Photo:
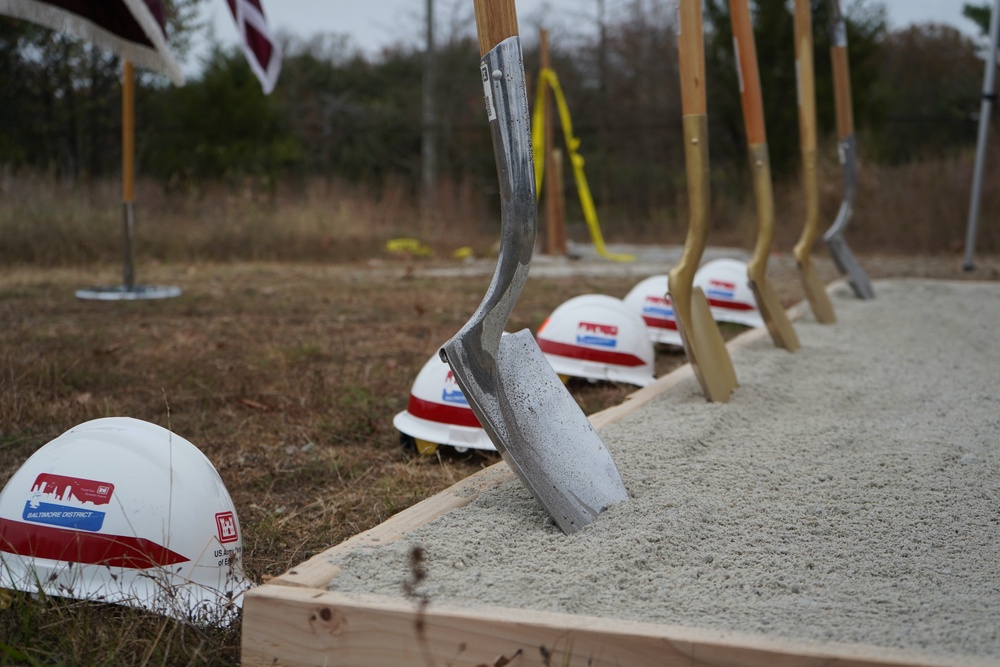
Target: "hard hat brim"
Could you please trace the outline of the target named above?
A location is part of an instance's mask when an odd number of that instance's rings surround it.
[[[393,417],[393,424],[395,428],[406,435],[417,439],[458,448],[496,451],[495,447],[482,427],[476,428],[433,421],[417,417],[404,410]]]

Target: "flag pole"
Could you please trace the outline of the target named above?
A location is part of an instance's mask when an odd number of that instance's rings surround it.
[[[963,268],[968,272],[974,269],[974,254],[981,196],[982,181],[992,104],[996,96],[994,83],[997,64],[998,34],[1000,27],[1000,0],[997,0],[992,11],[989,28],[990,32],[990,46],[985,66],[983,91],[979,121],[977,148],[967,228]]]
[[[133,62],[123,58],[122,87],[122,192],[124,255],[123,284],[113,286],[101,286],[76,290],[76,298],[87,300],[142,300],[172,298],[181,295],[180,287],[161,285],[136,285],[135,280],[135,226],[134,203],[135,175],[135,75]]]
[[[123,68],[122,101],[122,168],[123,190],[124,258],[124,268],[123,277],[125,290],[134,291],[134,261],[135,257],[134,242],[134,224],[135,129],[134,68],[131,61],[125,60]]]

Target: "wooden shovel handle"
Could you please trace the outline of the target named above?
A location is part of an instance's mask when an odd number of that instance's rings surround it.
[[[690,298],[694,275],[698,268],[706,244],[708,223],[709,193],[709,164],[705,70],[701,0],[680,0],[678,47],[682,100],[685,158],[689,199],[689,225],[683,253],[679,262],[669,273],[669,285],[675,312],[683,327],[690,326]],[[694,335],[689,329],[683,336]]]
[[[518,35],[518,25],[514,0],[474,0],[475,17],[481,57],[486,54],[502,41],[510,37]]]
[[[830,26],[831,38],[831,55],[834,83],[835,102],[838,137],[842,140],[854,134],[854,128],[853,109],[848,52],[846,33],[846,26],[840,8],[839,0],[830,0],[829,4],[831,16]]]
[[[736,50],[741,87],[741,98],[748,144],[752,146],[766,143],[763,104],[752,23],[748,0],[729,0],[732,29]]]
[[[831,51],[833,70],[837,128],[839,139],[845,139],[854,134],[854,126],[849,65],[847,47],[832,46]]]
[[[812,25],[810,0],[794,0],[794,30],[800,136],[803,165],[803,181],[806,209],[802,235],[793,252],[805,275],[809,273],[810,253],[818,233],[819,211],[819,201],[817,163],[817,130]],[[808,293],[810,304],[816,303],[816,299],[825,296]],[[807,289],[811,287],[807,280]]]
[[[681,85],[682,111],[684,115],[699,115],[707,113],[703,27],[701,0],[679,0],[679,29],[678,42]]]
[[[803,153],[817,150],[817,140],[815,89],[812,25],[810,0],[794,0],[794,21],[795,49],[801,146]]]

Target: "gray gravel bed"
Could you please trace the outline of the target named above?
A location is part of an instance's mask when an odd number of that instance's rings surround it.
[[[741,386],[728,404],[707,404],[692,379],[659,396],[636,413],[601,431],[629,487],[630,501],[610,509],[583,532],[565,537],[516,479],[486,492],[474,502],[408,534],[402,541],[373,549],[357,549],[337,562],[345,571],[330,583],[331,589],[398,596],[409,573],[408,553],[415,544],[424,548],[429,575],[420,588],[433,601],[478,607],[493,605],[748,632],[808,641],[853,643],[909,649],[945,656],[1000,658],[1000,321],[1000,284],[896,280],[875,282],[876,300],[859,302],[844,287],[833,291],[838,323],[820,326],[808,315],[794,323],[803,347],[794,355],[774,347],[767,336],[737,351],[733,358]]]

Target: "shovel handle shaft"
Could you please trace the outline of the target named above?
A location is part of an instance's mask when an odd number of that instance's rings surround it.
[[[803,151],[803,187],[805,198],[805,217],[802,235],[793,249],[793,253],[800,266],[810,263],[810,254],[814,244],[819,235],[819,200],[817,150]]]
[[[830,18],[829,25],[831,44],[831,56],[834,84],[836,119],[839,139],[843,140],[854,134],[853,108],[851,90],[846,23],[843,17],[839,0],[828,0]]]
[[[692,114],[683,116],[686,170],[689,200],[689,224],[683,252],[680,261],[669,273],[671,293],[689,293],[707,243],[710,197],[709,159],[707,121],[707,114]]]
[[[684,115],[701,115],[707,113],[703,27],[701,0],[679,0],[679,27],[678,42],[681,85],[682,111]]]
[[[817,133],[815,97],[814,46],[812,31],[811,0],[794,0],[794,26],[800,133],[803,170],[802,174],[805,199],[805,218],[801,236],[793,250],[802,277],[804,290],[811,309],[817,321],[826,325],[836,321],[833,306],[811,261],[811,250],[818,235],[819,213],[819,198],[817,164]]]
[[[482,57],[505,39],[518,35],[518,25],[514,0],[474,0],[474,6],[480,52]]]
[[[795,50],[801,147],[804,154],[808,151],[815,151],[817,146],[814,59],[810,0],[795,0],[794,15]]]
[[[688,232],[681,260],[670,272],[671,293],[681,300],[689,298],[694,275],[700,263],[707,237],[709,194],[709,163],[705,81],[705,65],[701,0],[680,0],[678,45],[682,100],[685,155],[690,208]]]
[[[846,46],[834,46],[830,49],[833,68],[836,117],[838,137],[842,140],[854,134],[854,126],[848,54]]]
[[[818,234],[819,206],[817,160],[817,135],[811,11],[810,0],[795,0],[794,11],[794,27],[796,54],[796,66],[801,149],[803,162],[803,186],[805,195],[806,213],[802,235],[794,250],[794,255],[802,267],[809,263],[811,249]]]
[[[750,146],[750,165],[757,210],[758,226],[756,241],[748,267],[748,274],[753,281],[762,282],[765,278],[767,264],[773,241],[775,216],[772,179],[767,144]]]
[[[740,82],[740,92],[748,144],[752,146],[766,144],[763,104],[751,16],[748,0],[730,0],[729,5],[737,65]]]
[[[748,274],[752,281],[762,282],[765,278],[767,260],[772,246],[774,221],[773,194],[764,120],[763,105],[749,0],[729,0],[731,22],[741,90],[741,99],[746,130],[752,176],[757,204],[758,229],[756,242],[751,259],[748,263]]]

